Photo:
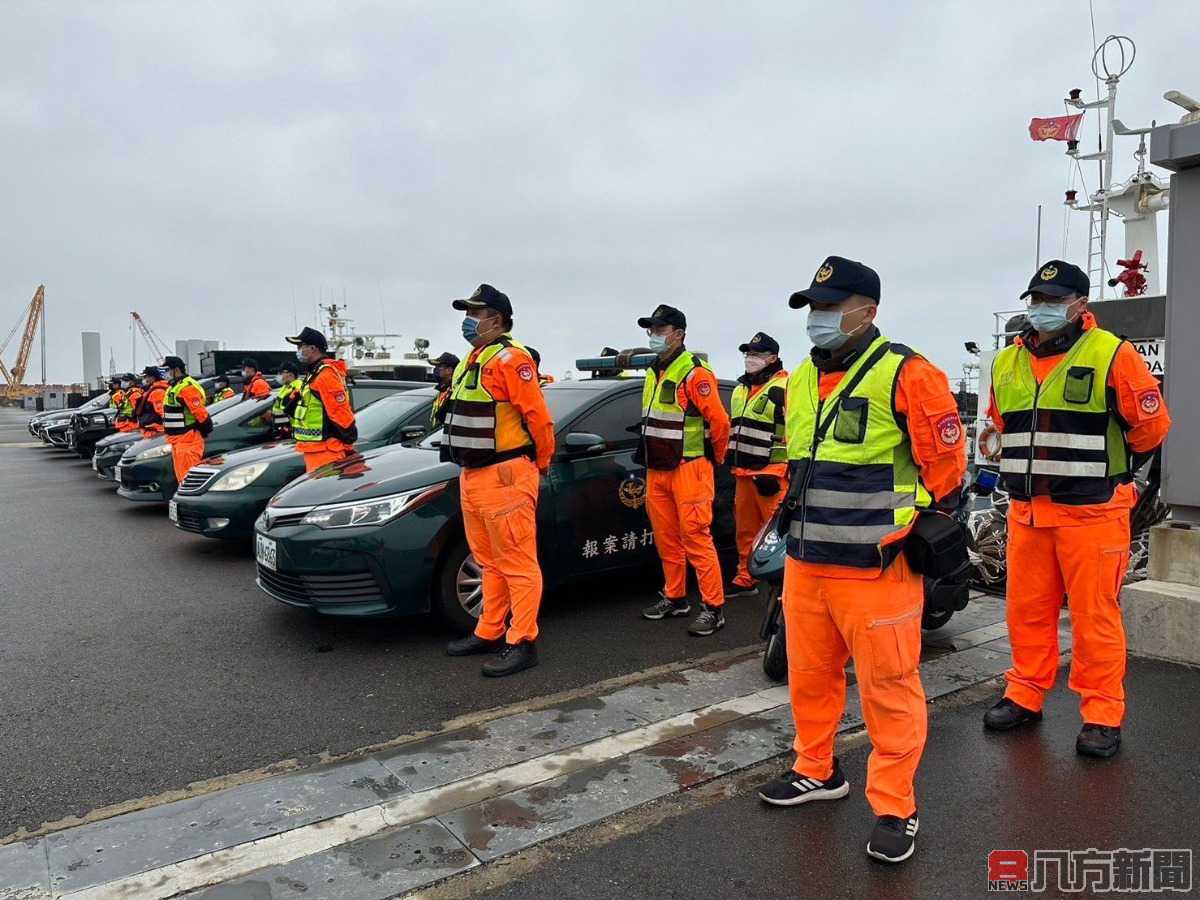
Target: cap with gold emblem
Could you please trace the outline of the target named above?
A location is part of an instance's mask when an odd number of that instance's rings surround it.
[[[682,311],[670,306],[661,304],[647,317],[638,318],[638,326],[644,328],[666,325],[681,329],[686,329],[686,317]]]
[[[1019,296],[1021,300],[1032,294],[1041,294],[1054,297],[1065,297],[1073,295],[1087,296],[1090,289],[1090,282],[1086,273],[1078,267],[1061,260],[1049,260],[1033,276],[1026,291]]]
[[[838,256],[829,256],[818,269],[809,288],[793,293],[789,300],[790,308],[802,308],[811,301],[821,303],[837,303],[854,294],[858,294],[880,302],[880,280],[878,274],[865,264]]]
[[[740,353],[757,352],[774,354],[778,354],[780,349],[778,342],[775,339],[763,332],[758,332],[751,338],[749,342],[741,344],[738,349]]]

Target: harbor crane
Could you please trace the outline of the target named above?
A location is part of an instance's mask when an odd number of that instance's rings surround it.
[[[0,347],[1,357],[19,328],[24,324],[24,328],[15,363],[11,369],[0,359],[0,374],[6,383],[3,389],[4,394],[11,397],[29,393],[30,389],[23,384],[34,340],[40,326],[42,331],[43,341],[42,351],[43,383],[45,379],[45,353],[44,342],[45,334],[44,285],[39,285],[32,299]]]
[[[152,355],[160,365],[168,353],[165,342],[150,328],[137,311],[131,311],[130,315],[133,324],[142,335]],[[133,366],[136,370],[136,340],[132,340]]]

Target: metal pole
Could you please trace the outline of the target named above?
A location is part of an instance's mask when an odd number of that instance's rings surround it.
[[[1107,79],[1108,93],[1107,116],[1107,133],[1105,146],[1103,147],[1104,157],[1101,162],[1102,181],[1101,182],[1102,198],[1100,242],[1101,246],[1099,299],[1104,299],[1106,280],[1106,250],[1109,210],[1108,201],[1113,169],[1113,152],[1115,105],[1118,77],[1111,76]]]
[[[43,386],[47,383],[46,354],[46,331],[45,308],[44,297],[40,312],[41,324],[41,382]]]
[[[1040,255],[1042,224],[1042,205],[1038,203],[1037,210],[1037,230],[1035,260],[1035,271],[1040,269]]]

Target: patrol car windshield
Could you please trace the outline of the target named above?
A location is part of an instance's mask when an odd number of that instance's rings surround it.
[[[359,440],[372,441],[384,438],[391,434],[398,421],[418,407],[429,403],[431,398],[426,392],[415,396],[405,393],[397,393],[382,398],[371,403],[356,413],[356,422]]]
[[[574,387],[568,384],[555,384],[543,392],[557,430],[580,409],[596,401],[600,397],[609,395],[587,387]],[[439,428],[424,438],[417,446],[423,449],[438,450],[443,440],[443,430]]]

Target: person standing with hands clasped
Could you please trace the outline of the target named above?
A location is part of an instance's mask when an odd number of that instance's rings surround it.
[[[753,594],[757,585],[747,569],[755,538],[782,501],[787,484],[787,453],[785,427],[785,395],[788,375],[779,356],[779,344],[770,336],[760,332],[739,347],[745,361],[745,371],[731,397],[731,430],[728,458],[736,484],[734,507],[738,561],[736,574],[725,590],[725,599]]]
[[[301,383],[291,417],[291,430],[297,451],[304,456],[306,474],[323,465],[344,459],[351,455],[358,435],[355,417],[346,382],[347,368],[345,361],[328,356],[327,338],[320,332],[305,326],[297,336],[284,338],[287,342],[297,346],[296,356],[308,372]]]
[[[917,353],[882,336],[874,324],[881,297],[878,273],[861,263],[831,255],[818,269],[809,288],[791,295],[792,308],[809,307],[807,332],[815,347],[790,376],[786,398],[787,446],[793,472],[779,524],[787,539],[783,600],[787,640],[789,693],[796,730],[794,766],[757,791],[764,802],[782,807],[845,797],[850,789],[832,750],[845,703],[845,663],[853,657],[864,720],[873,749],[868,762],[866,797],[877,819],[865,850],[872,859],[896,864],[912,856],[919,823],[913,781],[926,739],[926,704],[919,674],[924,579],[910,567],[904,548],[919,516],[957,508],[966,465],[964,433],[946,375]]]
[[[720,565],[711,532],[715,491],[714,465],[724,462],[729,440],[730,421],[719,394],[717,379],[705,361],[685,348],[687,322],[683,311],[661,304],[648,317],[638,318],[638,325],[647,330],[649,347],[659,358],[646,373],[643,397],[642,440],[635,460],[647,466],[646,506],[663,569],[665,585],[658,602],[642,611],[643,618],[654,620],[689,615],[691,607],[687,599],[687,563],[695,569],[703,606],[687,631],[694,636],[710,636],[724,626],[724,594]]]
[[[184,361],[179,356],[166,356],[164,366],[170,379],[170,383],[163,397],[162,419],[167,443],[171,446],[173,463],[177,483],[182,484],[185,476],[204,456],[205,438],[213,429],[211,416],[205,404],[205,392],[199,382],[187,374]]]
[[[454,370],[450,396],[443,407],[444,436],[441,448],[443,459],[462,466],[459,485],[467,544],[482,570],[483,611],[473,633],[446,646],[450,656],[496,653],[481,669],[485,677],[507,676],[537,665],[538,615],[544,581],[538,560],[536,515],[541,474],[548,470],[555,448],[554,425],[539,384],[536,364],[527,349],[512,338],[513,310],[507,295],[484,283],[468,298],[453,301],[452,307],[465,313],[461,331],[473,350]]]
[[[1073,639],[1069,687],[1080,695],[1083,724],[1075,749],[1082,755],[1107,758],[1118,752],[1125,706],[1123,683],[1127,647],[1118,597],[1130,554],[1130,512],[1138,497],[1131,475],[1166,438],[1171,421],[1158,384],[1134,346],[1100,327],[1088,307],[1089,278],[1079,267],[1053,259],[1035,273],[1022,297],[1029,299],[1028,328],[993,361],[989,417],[995,425],[979,436],[984,444],[989,432],[999,431],[1001,487],[1009,494],[1007,568],[1009,573],[1006,612],[1012,656],[1004,697],[985,714],[984,726],[998,732],[1041,720],[1044,697],[1054,684],[1059,660],[1058,625],[1064,593],[1068,599]]]

